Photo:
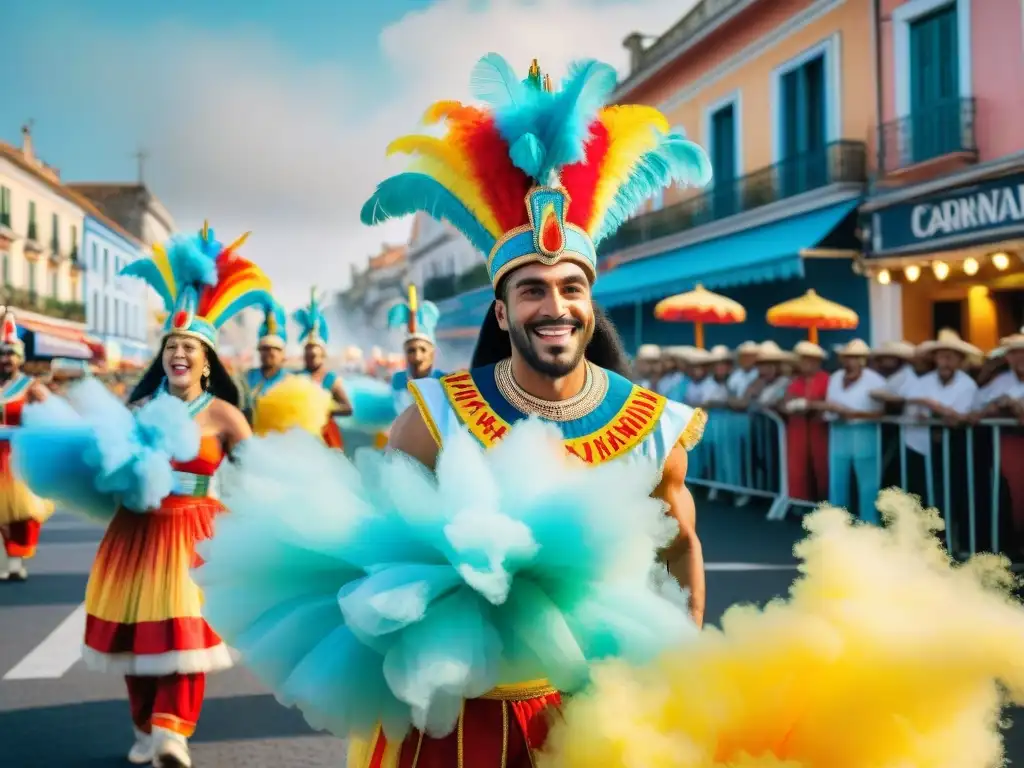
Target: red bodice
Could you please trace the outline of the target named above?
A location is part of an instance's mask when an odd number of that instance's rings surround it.
[[[3,403],[2,410],[2,425],[9,426],[19,426],[21,421],[22,412],[27,401],[27,392]]]
[[[197,475],[213,476],[224,458],[224,453],[218,435],[202,435],[200,442],[199,454],[194,458],[185,462],[172,462],[172,466],[176,470]]]

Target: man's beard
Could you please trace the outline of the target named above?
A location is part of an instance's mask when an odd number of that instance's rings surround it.
[[[544,376],[554,379],[561,378],[572,372],[579,364],[593,335],[593,329],[584,327],[577,319],[564,319],[526,325],[510,325],[510,338],[512,344],[530,368]],[[533,346],[531,333],[534,329],[552,325],[571,325],[577,329],[571,338],[577,345],[575,352],[568,360],[546,361],[540,358]]]

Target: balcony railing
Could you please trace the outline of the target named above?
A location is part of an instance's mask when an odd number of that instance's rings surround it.
[[[945,156],[961,153],[977,156],[975,131],[976,101],[972,98],[956,98],[939,101],[931,105],[915,109],[909,116],[883,124],[878,128],[877,147],[878,175],[882,176]]]
[[[674,234],[836,183],[866,183],[866,148],[863,142],[841,140],[832,143],[819,150],[799,155],[731,181],[718,180],[714,187],[703,194],[649,213],[640,215],[625,223],[616,234],[602,243],[599,249],[600,258],[630,247]]]

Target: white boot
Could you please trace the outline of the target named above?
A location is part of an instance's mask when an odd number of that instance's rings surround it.
[[[127,758],[129,762],[134,765],[151,765],[154,756],[153,741],[152,735],[135,728],[134,731],[135,741],[128,754]]]
[[[153,727],[153,750],[152,767],[157,768],[192,768],[192,763],[188,746],[188,742],[186,738],[170,730]]]
[[[13,581],[23,581],[27,579],[27,571],[24,566],[22,558],[18,557],[8,557],[7,571],[8,573],[8,580]]]

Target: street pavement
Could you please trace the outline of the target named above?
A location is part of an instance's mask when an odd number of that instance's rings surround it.
[[[124,757],[132,735],[122,680],[86,670],[78,657],[84,619],[81,606],[88,570],[102,531],[67,515],[57,515],[45,526],[39,553],[32,563],[30,580],[22,584],[0,584],[0,762],[4,768],[102,768],[127,765]],[[283,708],[241,668],[213,676],[193,749],[195,766],[210,768],[244,766],[292,768],[342,768],[345,750],[339,740],[310,731],[296,711]],[[725,608],[736,602],[762,603],[785,593],[796,573],[791,547],[801,534],[798,522],[765,522],[763,508],[738,509],[698,499],[699,527],[708,566],[708,622],[717,622]],[[1024,734],[1009,733],[1010,758],[1024,759]]]

